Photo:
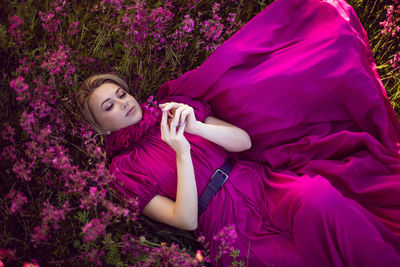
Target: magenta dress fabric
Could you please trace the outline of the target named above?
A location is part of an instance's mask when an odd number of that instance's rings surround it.
[[[190,143],[198,194],[201,194],[215,170],[220,167],[228,155],[233,156],[236,162],[227,182],[215,196],[199,219],[196,235],[204,235],[210,243],[211,258],[215,257],[219,246],[212,238],[225,226],[233,224],[238,234],[234,247],[240,249],[239,260],[248,261],[249,266],[357,266],[400,266],[400,124],[378,75],[366,33],[352,8],[345,1],[295,0],[277,0],[251,20],[212,54],[199,68],[189,71],[177,79],[166,82],[159,89],[157,97],[162,103],[172,101],[185,103],[194,107],[196,118],[202,122],[208,116],[213,116],[234,124],[248,132],[252,140],[252,149],[239,153],[228,153],[221,147],[198,136],[184,133]],[[177,180],[175,152],[160,138],[160,113],[145,111],[143,119],[139,124],[130,126],[112,134],[107,140],[108,150],[113,157],[109,168],[115,176],[117,189],[128,197],[138,197],[141,210],[157,193],[175,200]],[[228,266],[233,259],[225,254],[219,261],[219,266]]]

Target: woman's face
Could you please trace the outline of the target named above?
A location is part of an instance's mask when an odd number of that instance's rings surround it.
[[[142,118],[142,111],[140,106],[136,99],[119,86],[112,83],[105,83],[94,90],[89,100],[89,106],[95,118],[103,129],[113,132],[131,125],[138,123]]]

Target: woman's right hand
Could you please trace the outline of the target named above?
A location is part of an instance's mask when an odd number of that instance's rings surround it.
[[[168,112],[166,109],[162,114],[162,118],[160,128],[161,126],[161,136],[162,140],[166,142],[169,146],[173,148],[177,155],[182,155],[190,150],[190,144],[187,140],[183,134],[186,123],[179,127],[177,132],[177,127],[180,114],[175,114],[170,123],[168,123]]]

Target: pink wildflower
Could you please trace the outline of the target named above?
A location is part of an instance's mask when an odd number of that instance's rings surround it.
[[[11,89],[12,87],[17,93],[21,93],[29,89],[29,86],[25,83],[24,82],[24,77],[20,76],[18,76],[18,77],[10,82]]]
[[[4,148],[1,155],[3,159],[13,162],[15,161],[17,157],[17,153],[15,147],[10,145]]]
[[[84,258],[89,260],[89,262],[98,264],[97,265],[97,266],[101,266],[102,264],[101,260],[100,260],[103,255],[105,255],[105,252],[100,250],[95,249],[91,249],[91,250],[83,255]]]
[[[14,89],[14,90],[17,94],[16,100],[21,101],[27,100],[30,96],[29,92],[27,91],[29,88],[28,84],[24,83],[24,77],[20,76],[18,76],[18,77],[10,82],[10,87]]]
[[[67,29],[67,34],[73,36],[78,32],[78,25],[79,23],[75,21],[73,22],[69,25],[68,31]]]
[[[23,266],[24,267],[40,267],[38,263],[36,262],[28,263],[30,262],[25,262]]]
[[[25,23],[25,22],[16,15],[9,17],[9,21],[10,25],[8,29],[9,34],[10,34],[18,45],[22,45],[23,43],[23,39],[24,33],[18,28]]]
[[[95,218],[96,219],[92,219],[89,223],[85,225],[82,231],[83,233],[85,242],[90,242],[96,240],[97,238],[105,233],[105,225],[101,223],[101,222],[99,219]]]
[[[55,14],[51,12],[47,13],[47,14],[41,11],[40,10],[39,15],[43,23],[42,24],[43,29],[49,33],[55,33],[58,31],[58,27],[61,23],[62,22],[58,19],[55,19]],[[52,37],[51,39],[53,39]]]
[[[393,58],[393,59],[390,60],[390,64],[392,64],[392,67],[395,69],[399,69],[400,71],[400,52],[398,53],[396,53]]]
[[[188,15],[183,16],[185,17],[184,21],[182,23],[182,28],[183,32],[187,33],[191,33],[193,31],[194,27],[194,20],[190,18],[190,16]]]
[[[124,0],[102,0],[102,2],[100,3],[103,8],[105,8],[105,5],[108,4],[114,8],[118,11],[120,11],[122,8],[122,2],[123,4]]]
[[[19,65],[20,64],[16,71],[18,74],[29,73],[30,69],[34,66],[34,63],[29,61],[29,59],[28,57],[24,57],[18,60]]]
[[[215,19],[210,19],[200,23],[201,28],[200,31],[204,34],[207,41],[217,41],[221,34],[223,29],[226,27],[216,19],[214,18]]]
[[[229,225],[220,230],[220,232],[213,237],[214,241],[215,239],[219,245],[219,251],[217,257],[219,259],[222,255],[230,253],[233,249],[233,245],[235,242],[237,238],[237,234],[234,226],[233,225]]]
[[[195,257],[198,262],[202,262],[203,261],[203,257],[201,251],[202,250],[197,250],[196,253]]]
[[[393,5],[389,5],[387,8],[386,16],[386,20],[382,22],[379,24],[385,28],[380,33],[384,35],[389,34],[393,37],[396,36],[397,32],[400,32],[400,24],[399,26],[400,20],[400,16],[399,18],[400,12],[400,7],[399,2],[398,0],[394,0],[394,3],[397,4],[396,10]]]
[[[61,220],[65,220],[65,214],[69,212],[69,210],[70,210],[68,201],[67,201],[63,204],[62,208],[58,209],[50,204],[45,202],[42,211],[43,222],[50,225],[53,224],[54,229],[59,229],[60,227],[57,223]]]
[[[58,50],[51,54],[46,54],[47,60],[48,61],[44,61],[41,66],[42,68],[47,70],[51,76],[52,75],[57,74],[61,72],[63,66],[66,65],[66,60],[68,56],[69,52],[69,51],[68,47],[64,48],[64,46],[60,45],[58,49]]]
[[[10,211],[13,213],[21,212],[22,210],[22,206],[27,203],[27,199],[22,192],[18,192],[13,189],[11,189],[11,191],[5,196],[11,200],[11,206]]]
[[[9,259],[10,259],[14,260],[16,255],[16,249],[0,249],[0,260]]]
[[[89,194],[88,196],[82,199],[81,198],[81,203],[80,208],[88,210],[93,206],[96,207],[99,201],[103,200],[105,198],[106,194],[106,189],[102,188],[100,192],[99,190],[98,192],[97,187],[90,187]]]
[[[10,126],[8,122],[7,122],[3,125],[5,125],[5,129],[3,129],[2,136],[3,140],[9,141],[13,143],[15,142],[15,130],[14,128]]]
[[[36,248],[40,242],[45,241],[47,241],[50,237],[49,233],[50,229],[50,226],[47,224],[43,224],[36,226],[34,229],[34,233],[32,234],[31,241],[32,242],[34,247]]]
[[[34,134],[33,127],[34,127],[36,123],[33,112],[32,113],[28,113],[25,111],[21,114],[20,118],[20,122],[19,124],[23,130],[25,130],[33,139],[35,136],[35,132]]]
[[[14,163],[13,167],[13,171],[16,173],[17,177],[18,177],[28,182],[31,181],[32,177],[31,176],[31,169],[33,168],[33,164],[32,162],[28,163],[23,159],[21,158],[19,161],[19,162]]]

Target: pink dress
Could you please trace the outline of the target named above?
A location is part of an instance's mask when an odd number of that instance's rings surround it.
[[[241,250],[237,260],[248,261],[249,266],[366,266],[400,266],[400,125],[378,75],[366,34],[353,10],[345,1],[295,0],[276,0],[215,51],[199,68],[188,72],[176,80],[168,81],[160,87],[157,96],[161,103],[172,101],[185,103],[194,107],[196,118],[202,122],[208,116],[214,116],[238,126],[250,134],[253,146],[248,152],[228,153],[221,147],[198,136],[184,133],[190,143],[198,194],[202,192],[215,170],[221,166],[228,154],[235,157],[236,162],[227,182],[215,196],[199,219],[196,235],[203,234],[210,243],[211,259],[218,253],[218,244],[211,238],[225,226],[233,224],[238,234],[234,247]],[[115,155],[109,167],[116,177],[115,186],[125,195],[139,198],[140,211],[157,193],[175,200],[177,183],[175,152],[160,137],[160,114],[145,111],[142,121],[110,135],[107,141],[109,154]],[[219,261],[219,265],[227,267],[233,259],[225,254]]]

